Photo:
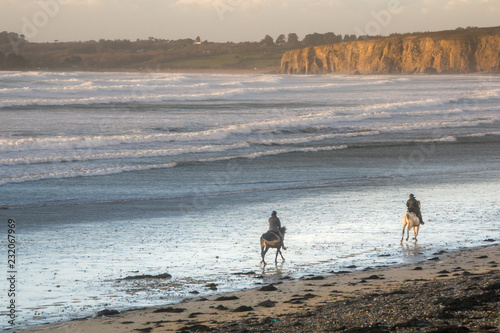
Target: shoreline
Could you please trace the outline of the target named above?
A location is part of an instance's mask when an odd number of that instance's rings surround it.
[[[270,75],[297,76],[355,76],[400,76],[404,77],[415,76],[458,76],[462,75],[471,76],[476,75],[493,76],[500,75],[500,72],[487,72],[481,71],[465,73],[437,73],[433,74],[419,73],[408,74],[402,73],[357,73],[353,71],[344,71],[321,73],[311,73],[307,74],[295,73],[284,73],[278,68],[270,67],[268,68],[219,68],[215,69],[211,68],[180,68],[176,69],[172,68],[155,69],[151,68],[131,68],[115,69],[111,68],[107,69],[87,69],[83,68],[77,69],[48,69],[37,68],[10,70],[4,69],[0,70],[0,73],[5,72],[36,72],[59,73],[109,73],[164,74],[218,74],[222,75],[231,74],[247,74]]]
[[[492,292],[498,300],[498,291],[500,255],[500,243],[470,248],[465,248],[449,253],[442,251],[433,254],[433,258],[415,264],[367,268],[363,270],[332,272],[324,276],[306,275],[299,279],[293,280],[286,276],[277,277],[277,283],[267,284],[262,282],[263,277],[255,273],[255,288],[248,289],[205,297],[191,298],[175,304],[130,310],[108,315],[45,325],[15,331],[24,333],[41,332],[108,332],[112,333],[131,332],[221,331],[236,332],[247,330],[256,331],[272,329],[277,332],[290,332],[299,319],[304,324],[306,318],[310,318],[308,325],[321,325],[321,320],[314,319],[315,315],[324,316],[325,307],[329,305],[339,305],[349,312],[364,302],[374,303],[373,299],[366,298],[367,295],[389,293],[411,287],[408,292],[412,301],[441,290],[442,286],[455,286],[458,291],[469,292],[482,278],[487,285],[496,282],[496,288]],[[485,323],[477,325],[487,327],[494,321],[500,330],[497,307],[496,318],[490,316],[476,319]],[[325,327],[308,328],[297,326],[297,332],[316,331]],[[395,327],[403,322],[386,323],[386,327]],[[475,321],[472,317],[470,326],[475,328]],[[346,320],[337,314],[339,323]],[[343,324],[345,330],[355,327]],[[431,322],[427,328],[437,328]],[[413,296],[413,288],[418,292]],[[270,263],[267,267],[275,266]],[[447,322],[452,322],[450,317]]]

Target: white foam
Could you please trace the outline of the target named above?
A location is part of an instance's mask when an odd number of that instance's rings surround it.
[[[80,177],[87,177],[109,175],[126,172],[146,170],[169,168],[175,167],[178,163],[168,163],[164,164],[156,164],[134,165],[121,165],[109,166],[105,168],[99,167],[87,168],[83,167],[72,169],[55,170],[51,171],[15,176],[0,178],[0,185],[11,183],[18,183],[41,180],[48,179],[58,179]]]
[[[281,130],[317,126],[326,122],[336,122],[355,121],[374,118],[389,118],[390,116],[386,114],[381,115],[369,114],[342,116],[331,115],[330,117],[326,117],[321,113],[317,114],[301,116],[268,121],[261,121],[238,124],[229,124],[229,125],[211,129],[190,132],[158,133],[152,134],[148,133],[102,136],[104,135],[86,136],[61,136],[17,139],[13,137],[0,138],[0,152],[52,149],[71,149],[94,148],[127,144],[141,144],[155,142],[176,142],[199,141],[219,141],[227,138],[232,135],[237,135],[250,134],[257,131],[265,131],[272,133],[277,129]]]
[[[14,74],[17,81],[21,80],[32,81],[26,86],[11,86],[5,90],[0,90],[0,94],[4,94],[9,97],[0,102],[0,108],[10,107],[64,105],[84,105],[114,103],[132,103],[136,102],[147,103],[166,101],[179,101],[212,99],[251,95],[262,93],[313,90],[328,88],[349,87],[364,85],[384,84],[388,82],[393,82],[394,79],[380,78],[365,80],[354,80],[348,77],[342,79],[336,78],[327,82],[318,82],[314,84],[305,84],[301,78],[297,83],[288,82],[283,76],[263,75],[237,76],[237,82],[234,75],[204,77],[209,82],[199,82],[202,77],[195,75],[181,75],[153,73],[140,78],[132,74],[114,74],[111,78],[103,79],[103,75],[97,75],[93,73],[63,73],[59,74],[39,72],[34,72],[23,74]],[[60,96],[59,92],[67,92],[67,96]],[[81,95],[74,99],[72,95]],[[81,94],[87,96],[82,99]]]
[[[271,145],[281,145],[298,144],[309,143],[317,141],[321,141],[329,139],[338,138],[343,138],[363,136],[368,136],[377,135],[381,133],[377,131],[359,131],[361,132],[342,133],[338,133],[318,135],[314,135],[306,136],[295,138],[289,138],[281,139],[277,138],[261,140],[252,142],[256,144]]]
[[[421,142],[425,143],[430,142],[456,142],[457,140],[457,138],[453,136],[448,136],[439,138],[432,139],[428,139],[418,140],[412,141],[415,142]]]
[[[216,158],[202,159],[198,162],[211,162],[229,160],[241,158],[253,159],[258,158],[264,156],[269,156],[301,152],[313,152],[328,151],[348,149],[348,145],[340,145],[338,146],[312,147],[306,148],[297,148],[278,149],[263,151],[254,152],[245,154],[228,156],[220,157]]]
[[[71,162],[99,160],[108,160],[130,158],[141,158],[156,157],[175,156],[189,154],[194,154],[212,152],[222,152],[235,149],[248,148],[250,144],[244,143],[238,143],[227,145],[191,145],[184,147],[176,147],[161,149],[141,149],[99,150],[67,150],[51,152],[35,151],[31,151],[13,154],[9,154],[9,157],[0,157],[0,165],[14,165]]]
[[[491,132],[475,133],[466,135],[465,137],[477,137],[492,136],[498,136],[500,135],[500,131],[489,131]]]

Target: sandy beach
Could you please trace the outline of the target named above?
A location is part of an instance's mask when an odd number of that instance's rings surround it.
[[[261,283],[259,272],[241,272],[255,276],[255,288],[227,294],[220,294],[215,291],[213,296],[192,299],[173,305],[140,309],[115,313],[97,314],[93,317],[24,330],[18,332],[73,332],[77,333],[114,332],[197,332],[208,331],[227,332],[260,331],[287,332],[367,331],[422,331],[462,332],[473,331],[496,332],[500,329],[498,307],[500,296],[500,276],[498,266],[500,262],[500,245],[496,244],[448,253],[440,251],[426,261],[410,265],[370,268],[359,270],[353,267],[322,276],[308,275],[294,281],[284,275],[280,281],[270,285]]]

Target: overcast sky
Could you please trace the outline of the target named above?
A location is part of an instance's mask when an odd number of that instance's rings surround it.
[[[150,37],[166,39],[195,38],[199,36],[204,40],[221,42],[260,41],[268,34],[274,38],[281,34],[296,33],[301,40],[307,34],[316,32],[320,33],[386,35],[396,32],[436,31],[471,26],[487,27],[500,25],[500,0],[0,0],[0,31],[10,31],[25,35],[30,42],[79,41],[106,39],[146,39]]]

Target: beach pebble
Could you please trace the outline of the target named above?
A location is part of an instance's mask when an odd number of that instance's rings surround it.
[[[243,305],[233,310],[233,312],[244,312],[253,311],[254,309],[250,306],[245,306]]]
[[[261,287],[259,290],[262,291],[276,291],[279,289],[275,287],[275,286],[271,284],[271,285]]]
[[[277,302],[269,300],[265,300],[267,301],[260,302],[257,306],[262,307],[275,307],[275,305]]]
[[[236,300],[240,298],[237,296],[220,296],[222,297],[218,297],[215,301],[225,301]]]
[[[323,280],[326,278],[322,276],[313,276],[311,277],[305,277],[302,279],[307,280]]]
[[[166,308],[162,308],[154,310],[153,313],[180,313],[186,311],[186,309],[182,308],[178,308],[168,307]]]
[[[211,283],[206,285],[205,286],[205,287],[211,290],[217,290],[217,284],[213,283]]]
[[[97,317],[106,316],[116,315],[119,314],[119,311],[115,310],[112,310],[107,309],[97,312]]]

